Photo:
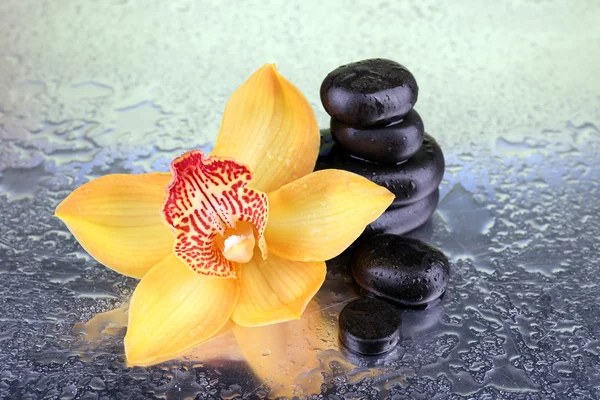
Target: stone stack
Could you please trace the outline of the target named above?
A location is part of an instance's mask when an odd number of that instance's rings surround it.
[[[328,75],[322,83],[320,95],[324,107],[331,117],[330,134],[335,144],[319,158],[316,169],[336,168],[353,172],[389,189],[397,198],[381,217],[366,228],[365,234],[370,235],[382,233],[403,234],[413,230],[425,223],[436,209],[439,198],[438,187],[444,174],[445,164],[442,150],[433,137],[425,133],[423,121],[414,108],[418,95],[418,85],[412,73],[405,67],[391,60],[371,59],[340,66]]]

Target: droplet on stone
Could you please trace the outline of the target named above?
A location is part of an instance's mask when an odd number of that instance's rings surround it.
[[[440,250],[420,240],[407,238],[396,235],[383,234],[364,238],[358,245],[351,264],[352,272],[355,281],[364,289],[376,296],[407,306],[423,306],[437,299],[444,294],[449,280],[449,262],[447,258]]]
[[[365,128],[384,125],[399,120],[412,109],[418,98],[418,85],[412,73],[404,66],[396,62],[385,59],[368,59],[339,67],[327,75],[322,84],[320,90],[321,100],[326,111],[334,118],[356,128]]]
[[[365,129],[354,128],[333,118],[331,120],[331,135],[335,141],[344,151],[353,156],[376,163],[394,165],[406,161],[420,149],[424,138],[424,127],[422,119],[414,108],[400,121],[385,126]]]

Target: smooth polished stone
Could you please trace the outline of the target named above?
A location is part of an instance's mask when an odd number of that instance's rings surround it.
[[[435,211],[437,207],[439,199],[439,190],[435,190],[432,194],[428,195],[427,197],[409,205],[399,206],[392,205],[376,220],[367,226],[362,236],[370,236],[384,233],[400,235],[410,232],[425,224]]]
[[[390,190],[396,196],[393,205],[406,205],[411,204],[424,198],[436,190],[443,178],[445,167],[444,155],[440,147],[433,137],[426,133],[421,147],[416,154],[404,163],[392,166],[382,165],[357,159],[348,155],[336,145],[327,156],[318,158],[315,170],[332,168],[346,170],[362,176]]]
[[[385,125],[400,119],[412,109],[418,98],[418,85],[412,73],[404,66],[396,62],[385,59],[369,59],[341,66],[329,73],[322,83],[320,90],[321,101],[328,114],[334,118],[356,128],[364,128]]]
[[[331,135],[337,144],[350,155],[376,163],[393,165],[407,160],[417,152],[423,143],[424,135],[424,124],[418,113],[413,109],[400,121],[385,126],[365,129],[354,128],[333,118],[331,120]]]
[[[396,346],[400,337],[401,320],[398,309],[382,300],[370,297],[355,300],[346,305],[339,314],[339,336],[340,340],[349,351],[365,355],[376,355],[384,353]]]
[[[351,263],[352,273],[355,280],[361,287],[376,296],[397,303],[409,306],[422,306],[437,300],[445,291],[449,280],[450,268],[448,259],[439,249],[419,240],[406,238],[396,235],[383,234],[369,237],[362,240],[358,245]]]

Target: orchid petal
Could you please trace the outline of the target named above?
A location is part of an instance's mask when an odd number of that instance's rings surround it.
[[[198,274],[187,268],[175,255],[172,254],[154,267],[146,274],[137,287],[130,302],[128,328],[125,340],[125,348],[127,359],[132,365],[150,365],[162,360],[174,358],[184,351],[215,335],[227,322],[237,302],[239,294],[238,280],[234,279],[226,279]]]
[[[242,232],[251,237],[251,246],[243,246],[239,253],[249,253],[246,260],[251,258],[254,245],[253,227],[257,230],[259,249],[266,258],[266,245],[263,235],[267,220],[268,204],[266,194],[246,186],[252,179],[252,175],[248,168],[232,159],[217,157],[205,157],[203,153],[197,150],[188,152],[171,162],[172,181],[168,187],[168,198],[162,210],[166,222],[172,226],[176,237],[174,252],[183,261],[186,266],[197,273],[222,277],[235,277],[233,262],[226,258],[227,249],[218,249],[219,241],[227,244],[226,236],[239,239],[236,235]]]
[[[99,262],[120,273],[135,277],[142,277],[148,270],[166,257],[172,251],[174,240],[172,233],[161,217],[160,212],[165,196],[165,189],[171,177],[169,173],[151,173],[138,175],[125,175],[117,174],[104,176],[89,182],[73,191],[56,209],[55,215],[64,222],[85,250]]]
[[[260,326],[299,318],[309,302],[324,282],[326,274],[326,267],[324,262],[301,262],[282,259],[271,255],[264,261],[256,251],[254,258],[249,262],[240,266],[240,297],[237,305],[231,317],[234,322],[243,326]]]
[[[393,201],[394,195],[386,189],[358,175],[340,170],[324,170],[312,173],[273,192],[268,194],[270,207],[269,220],[264,234],[271,253],[287,259],[301,261],[322,261],[330,259],[338,255],[360,236],[366,226],[380,216]]]
[[[233,93],[226,107],[214,150],[213,155],[232,157],[248,166],[254,174],[253,187],[265,192],[274,190],[311,172],[314,168],[320,145],[320,135],[315,115],[310,105],[302,93],[297,88],[278,73],[274,65],[268,64],[254,73],[246,82]]]

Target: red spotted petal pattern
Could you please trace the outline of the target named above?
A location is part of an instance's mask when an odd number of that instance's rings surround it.
[[[235,228],[236,221],[245,221],[253,224],[258,234],[258,244],[265,258],[267,249],[263,234],[267,222],[268,210],[268,201],[265,193],[252,189],[247,186],[252,179],[252,174],[248,168],[232,159],[220,157],[206,157],[202,151],[194,150],[184,154],[171,163],[172,180],[167,189],[168,195],[162,212],[167,223],[172,226],[176,235],[175,246],[175,254],[191,269],[202,274],[223,277],[236,277],[233,263],[225,258],[215,242],[218,234],[224,235],[227,228]]]

